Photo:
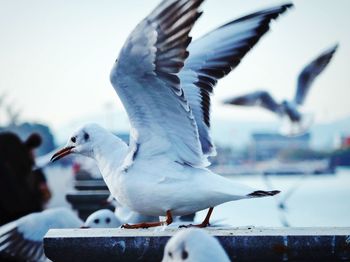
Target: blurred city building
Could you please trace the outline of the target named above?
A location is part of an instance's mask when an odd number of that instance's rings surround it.
[[[346,135],[348,136],[342,136],[341,139],[341,148],[345,149],[350,148],[350,135]]]
[[[332,153],[331,159],[332,165],[337,166],[350,166],[350,135],[344,135],[340,137],[339,145],[338,143],[336,150]]]
[[[310,142],[311,136],[309,133],[299,136],[292,137],[288,137],[275,133],[253,133],[250,147],[249,152],[250,150],[250,158],[254,161],[264,161],[272,159],[279,155],[283,151],[287,149],[290,150],[306,150],[310,149]]]

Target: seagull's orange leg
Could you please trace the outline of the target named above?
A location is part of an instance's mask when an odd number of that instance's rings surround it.
[[[131,229],[147,228],[160,226],[164,225],[168,225],[172,223],[173,221],[172,216],[170,211],[169,209],[166,213],[166,221],[156,222],[145,222],[137,224],[132,225],[126,224],[122,225],[122,228]]]
[[[188,225],[183,225],[179,227],[181,228],[186,228],[191,227],[204,228],[210,225],[209,221],[210,219],[210,217],[214,208],[212,207],[210,207],[207,214],[205,218],[201,224],[193,225],[192,224]]]

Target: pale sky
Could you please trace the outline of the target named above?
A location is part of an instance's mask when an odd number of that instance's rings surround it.
[[[0,93],[8,92],[7,102],[14,101],[22,111],[22,120],[31,120],[47,123],[55,128],[59,128],[78,119],[87,118],[91,115],[105,112],[108,104],[113,111],[122,110],[122,106],[109,82],[109,73],[123,43],[134,26],[158,4],[160,0],[105,0],[101,1],[93,0],[58,1],[48,0],[0,0]],[[306,103],[305,109],[315,113],[318,122],[335,120],[350,115],[349,99],[350,95],[350,36],[349,28],[350,22],[350,0],[294,0],[295,7],[273,24],[272,29],[246,57],[236,70],[219,83],[213,98],[213,118],[226,117],[259,121],[276,119],[272,114],[258,109],[242,109],[219,106],[219,101],[228,97],[264,88],[271,92],[279,100],[285,97],[290,98],[294,95],[297,76],[302,68],[322,51],[339,42],[340,48],[330,65],[314,84]],[[207,0],[202,7],[204,13],[191,34],[195,38],[212,29],[247,13],[288,1],[272,0]],[[4,112],[0,110],[0,124],[3,124]]]

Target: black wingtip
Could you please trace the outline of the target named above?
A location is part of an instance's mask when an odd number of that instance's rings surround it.
[[[280,191],[279,190],[267,191],[257,190],[259,191],[255,191],[247,195],[250,197],[260,197],[273,196],[280,193]]]
[[[287,3],[276,6],[273,8],[272,9],[280,8],[279,9],[281,10],[280,13],[283,13],[288,10],[291,9],[295,8],[294,4],[290,2],[291,3]]]
[[[335,43],[331,49],[333,52],[334,54],[336,52],[339,47],[339,42]]]
[[[295,7],[293,3],[288,3],[284,4],[272,7],[271,10],[273,10],[278,13],[278,15],[282,14],[289,10],[294,8]],[[268,9],[265,10],[268,11]]]
[[[294,4],[292,3],[289,3],[282,5],[286,8],[294,8]]]
[[[319,57],[320,58],[329,59],[328,63],[329,61],[330,63],[330,61],[333,56],[337,51],[339,47],[339,43],[336,43],[330,47],[323,52]]]
[[[295,4],[291,3],[285,3],[287,4],[276,5],[272,7],[266,8],[260,10],[241,17],[237,19],[231,21],[221,26],[220,28],[228,26],[234,23],[236,23],[244,21],[252,18],[255,17],[265,15],[263,16],[269,17],[269,20],[274,20],[274,19],[278,18],[278,16],[284,13],[288,10],[293,8]]]
[[[245,105],[244,100],[243,102],[241,97],[234,97],[236,98],[231,98],[223,100],[222,103],[222,104],[227,105]]]

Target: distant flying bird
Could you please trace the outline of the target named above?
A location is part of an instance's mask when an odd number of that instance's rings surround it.
[[[34,262],[43,261],[47,261],[43,247],[43,239],[48,230],[53,229],[76,228],[115,228],[121,226],[120,222],[113,212],[107,209],[100,210],[95,212],[88,217],[85,223],[71,210],[67,208],[53,208],[40,212],[30,214],[0,227],[0,258],[8,258],[13,259],[16,261],[30,261]]]
[[[258,91],[226,100],[224,103],[227,104],[242,106],[259,106],[273,112],[281,117],[287,117],[292,125],[289,132],[290,135],[297,135],[303,133],[308,129],[312,122],[308,115],[301,113],[298,107],[304,103],[311,86],[317,77],[327,66],[338,48],[338,44],[323,53],[304,68],[301,72],[298,78],[296,93],[294,98],[292,101],[288,100],[284,100],[280,103],[276,102],[272,96],[266,91]]]
[[[216,152],[209,133],[210,120],[209,116],[210,96],[218,80],[226,75],[239,64],[241,60],[269,28],[269,23],[293,5],[282,5],[251,14],[225,24],[192,43],[189,33],[201,13],[197,10],[204,0],[165,0],[148,16],[138,24],[125,43],[110,75],[110,79],[126,110],[131,124],[130,146],[106,130],[94,124],[87,125],[72,135],[66,146],[52,157],[52,162],[72,153],[82,154],[94,158],[111,193],[118,202],[136,212],[152,216],[167,216],[166,221],[123,225],[124,228],[144,228],[171,224],[174,216],[182,216],[209,208],[206,218],[198,227],[207,227],[214,206],[230,201],[275,195],[280,191],[265,191],[252,189],[215,174],[206,168],[209,164],[208,157]]]
[[[165,247],[162,262],[180,261],[193,262],[213,262],[211,261],[220,262],[229,262],[230,260],[224,249],[216,238],[208,234],[205,230],[201,229],[192,228],[188,229],[181,230],[174,235],[167,243]]]

